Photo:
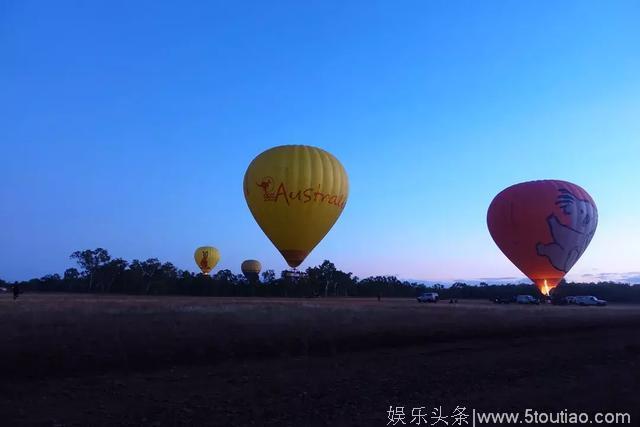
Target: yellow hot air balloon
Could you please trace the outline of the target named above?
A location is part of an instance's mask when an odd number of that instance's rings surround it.
[[[347,173],[339,161],[330,153],[315,147],[299,145],[286,145],[272,148],[258,155],[249,165],[244,178],[244,194],[249,208],[257,222],[291,267],[295,268],[301,263],[332,227],[340,215],[346,203],[349,189]]]
[[[256,260],[244,260],[241,265],[241,269],[246,278],[252,281],[257,282],[261,268],[261,263]]]
[[[203,274],[208,274],[215,266],[218,262],[220,258],[219,252],[216,248],[209,246],[204,246],[196,249],[194,254],[194,258],[198,266],[201,270]]]

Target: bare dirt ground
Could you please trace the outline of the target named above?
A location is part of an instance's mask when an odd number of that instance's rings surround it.
[[[412,408],[422,406],[429,422],[434,407],[442,407],[442,415],[450,415],[456,406],[483,411],[524,411],[528,408],[540,411],[630,412],[632,425],[640,425],[640,306],[576,307],[497,305],[482,301],[462,301],[458,304],[419,304],[413,300],[334,299],[322,300],[94,296],[27,294],[14,302],[6,295],[0,295],[0,425],[80,426],[285,425],[300,426],[387,425],[389,405],[404,407],[406,425],[412,425]]]

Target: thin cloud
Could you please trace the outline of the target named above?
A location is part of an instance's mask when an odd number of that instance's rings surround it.
[[[608,281],[630,283],[640,283],[640,272],[634,271],[633,272],[617,273],[610,272],[606,272],[594,274],[588,273],[572,276],[571,282],[572,281],[580,282],[581,278],[588,278],[589,281]]]

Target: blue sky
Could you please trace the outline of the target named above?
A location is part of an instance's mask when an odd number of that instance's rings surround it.
[[[9,280],[37,277],[69,268],[71,251],[100,246],[125,259],[156,257],[193,271],[193,248],[208,243],[221,249],[220,267],[238,271],[243,258],[262,259],[264,267],[281,270],[287,266],[253,220],[242,195],[242,178],[249,162],[264,149],[285,143],[321,146],[339,158],[349,173],[352,194],[340,220],[302,266],[314,265],[327,258],[361,277],[374,274],[395,274],[404,278],[443,280],[522,276],[497,249],[486,228],[486,210],[494,195],[511,184],[532,179],[552,178],[573,181],[588,190],[599,207],[600,221],[594,240],[569,277],[640,277],[640,190],[640,4],[636,2],[565,1],[479,2],[201,2],[49,2],[11,1],[0,4],[0,82],[2,89],[0,113],[0,277]]]

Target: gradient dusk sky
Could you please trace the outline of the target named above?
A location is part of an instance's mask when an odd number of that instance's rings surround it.
[[[238,271],[242,259],[259,258],[264,267],[282,271],[287,265],[253,220],[242,194],[242,179],[249,162],[264,149],[281,144],[309,144],[327,149],[341,161],[350,176],[351,194],[341,218],[301,267],[315,265],[326,259],[359,276],[393,274],[403,278],[438,280],[524,277],[496,247],[485,226],[487,206],[501,189],[518,182],[544,178],[569,180],[587,189],[598,205],[600,221],[593,242],[567,278],[595,280],[611,278],[640,282],[640,3],[636,1],[357,1],[165,2],[151,1],[46,2],[17,0],[0,3],[0,80],[2,87],[0,116],[0,279],[15,280],[62,272],[73,264],[68,255],[74,250],[101,247],[126,260],[154,257],[194,271],[193,248],[207,243],[221,249],[219,267]]]

